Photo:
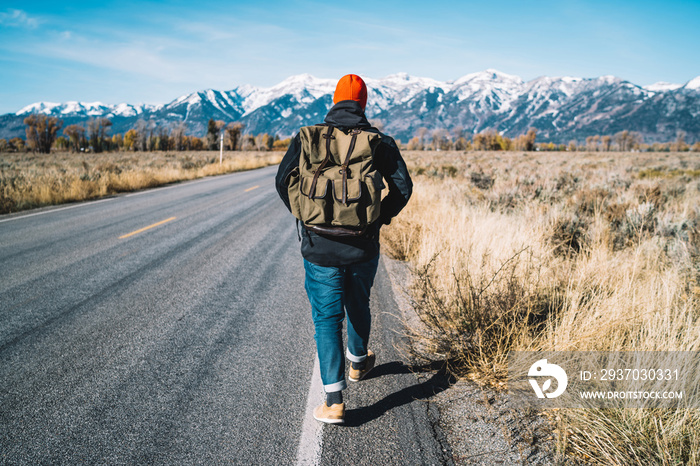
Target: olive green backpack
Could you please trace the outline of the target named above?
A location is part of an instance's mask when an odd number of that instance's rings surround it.
[[[298,169],[293,169],[288,186],[290,204],[293,215],[302,222],[307,229],[322,234],[336,236],[358,236],[363,234],[367,226],[379,218],[381,198],[381,194],[384,184],[380,173],[373,168],[372,161],[373,154],[381,139],[379,134],[354,128],[346,132],[330,125],[317,125],[300,128],[301,151]]]

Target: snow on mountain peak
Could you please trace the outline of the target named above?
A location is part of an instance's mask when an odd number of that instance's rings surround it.
[[[308,73],[301,73],[301,74],[289,76],[277,85],[290,85],[305,84],[314,83],[321,80]],[[324,79],[320,81],[325,81]]]
[[[519,76],[506,74],[494,69],[488,69],[483,71],[474,73],[468,74],[454,81],[455,86],[470,82],[487,83],[487,82],[502,83],[506,82],[511,83],[522,84],[523,80]]]
[[[562,81],[566,83],[575,83],[580,82],[584,79],[580,77],[576,77],[566,76],[564,77],[558,78]]]
[[[201,102],[202,98],[199,92],[196,92],[191,94],[181,96],[177,99],[169,104],[168,103],[168,107],[173,107],[180,104],[185,103],[189,105],[193,105]]]
[[[504,114],[515,109],[523,98],[537,108],[553,108],[583,91],[592,90],[595,96],[599,89],[610,86],[644,99],[658,92],[680,89],[700,90],[700,76],[682,86],[677,84],[657,83],[643,88],[613,76],[603,76],[595,78],[563,77],[541,77],[525,82],[519,76],[507,74],[494,69],[487,70],[468,74],[454,81],[441,81],[430,78],[412,76],[404,72],[392,74],[379,79],[366,77],[368,92],[367,115],[376,115],[394,107],[406,104],[415,109],[413,99],[423,100],[422,107],[433,105],[440,111],[452,111],[446,107],[453,105],[467,105],[471,112],[484,111]],[[98,102],[89,103],[72,101],[63,103],[37,102],[17,111],[16,116],[35,113],[59,116],[112,117],[136,117],[165,109],[172,110],[167,117],[189,118],[191,108],[204,107],[203,114],[209,114],[215,109],[225,119],[241,119],[261,108],[274,104],[271,112],[280,114],[284,118],[313,104],[316,113],[329,104],[338,78],[324,79],[306,73],[291,76],[269,88],[242,85],[225,92],[209,89],[182,96],[166,105],[125,104],[109,105]],[[202,112],[194,112],[195,118],[200,118]],[[179,107],[187,107],[184,113]],[[320,105],[313,103],[321,99]]]
[[[24,107],[15,113],[17,115],[31,114],[36,113],[51,114],[53,110],[61,106],[61,103],[45,102],[37,102]]]
[[[70,101],[63,103],[40,102],[29,105],[19,110],[15,115],[20,115],[34,113],[40,113],[48,115],[53,114],[59,114],[63,115],[72,114],[84,114],[90,116],[100,116],[111,112],[114,108],[99,102],[87,102]]]
[[[39,113],[49,115],[61,116],[66,115],[84,115],[94,117],[112,117],[116,116],[129,117],[141,114],[145,111],[154,111],[163,106],[150,104],[141,104],[135,105],[124,103],[113,105],[105,104],[101,102],[87,102],[69,101],[62,103],[40,102],[29,105],[19,110],[15,115],[34,114]]]
[[[699,76],[686,83],[683,87],[683,88],[693,90],[699,90],[700,88],[700,76]]]
[[[622,82],[622,80],[612,75],[605,75],[597,78],[598,81],[603,82],[607,84],[612,84]]]
[[[61,111],[62,114],[67,114],[84,113],[91,116],[98,116],[102,115],[106,112],[110,112],[112,109],[100,102],[83,102],[71,101],[66,103],[64,108]]]
[[[411,79],[412,78],[408,73],[404,72],[400,72],[387,76],[383,79],[387,80],[400,81],[407,81]]]
[[[303,74],[295,75],[288,78],[267,90],[277,93],[287,91],[292,94],[297,93],[301,89],[306,89],[317,98],[327,93],[330,88],[332,93],[335,89],[336,81],[332,79],[327,79],[317,78],[307,73]]]
[[[133,116],[137,115],[143,112],[143,107],[139,108],[140,107],[130,105],[125,103],[122,103],[115,106],[113,110],[114,114],[126,117]]]
[[[426,90],[433,90],[440,89],[445,93],[449,92],[451,86],[443,82],[435,80],[431,78],[415,77],[405,73],[397,73],[379,79],[369,78],[364,79],[368,87],[368,102],[366,112],[368,114],[376,114],[392,105],[408,102],[420,93]]]
[[[661,81],[650,85],[643,86],[644,89],[655,92],[662,92],[666,91],[675,90],[684,86],[681,84],[675,84]]]
[[[317,78],[309,74],[300,74],[289,77],[278,84],[269,88],[264,88],[242,87],[235,89],[239,94],[245,98],[243,105],[246,114],[248,114],[256,109],[266,105],[278,98],[287,95],[292,95],[299,103],[309,103],[325,95],[334,93],[336,81],[332,79],[323,79]]]
[[[475,98],[487,100],[494,110],[503,111],[509,108],[510,104],[517,95],[522,91],[525,84],[523,80],[519,76],[506,74],[494,69],[488,69],[481,72],[468,74],[453,82],[453,89],[459,102],[471,98]]]
[[[369,95],[376,90],[380,90],[383,94],[390,90],[397,94],[403,94],[408,91],[409,94],[414,95],[419,90],[431,88],[441,88],[444,92],[448,92],[451,86],[441,81],[430,78],[411,76],[405,73],[399,73],[384,77],[379,79],[369,78],[364,79],[369,89]]]
[[[567,76],[561,77],[551,77],[543,76],[534,79],[525,84],[526,87],[530,93],[535,92],[539,92],[545,94],[552,90],[558,91],[569,97],[578,91],[583,86],[585,86],[586,82],[583,78]]]

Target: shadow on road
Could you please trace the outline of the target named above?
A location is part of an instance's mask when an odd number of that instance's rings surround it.
[[[443,391],[456,382],[456,378],[447,371],[443,363],[437,365],[407,366],[398,361],[394,361],[377,366],[364,380],[372,379],[395,374],[402,374],[417,373],[438,370],[429,379],[411,386],[402,389],[385,397],[371,405],[346,411],[345,422],[345,427],[357,427],[380,417],[392,409],[412,402],[416,400],[426,400]]]

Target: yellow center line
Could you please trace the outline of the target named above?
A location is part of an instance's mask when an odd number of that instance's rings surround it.
[[[251,187],[245,190],[245,192],[248,192],[260,187],[261,186],[257,185],[252,187]]]
[[[119,239],[123,239],[137,234],[158,226],[176,219],[176,217],[172,217],[167,219],[148,226],[132,232],[119,237]]]

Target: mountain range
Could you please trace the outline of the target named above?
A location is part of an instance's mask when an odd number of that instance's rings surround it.
[[[639,131],[647,142],[675,140],[679,131],[683,131],[687,142],[700,141],[700,76],[684,84],[659,83],[643,87],[613,76],[593,78],[558,77],[540,77],[527,82],[516,76],[490,69],[446,82],[399,73],[380,79],[365,78],[369,93],[366,114],[371,121],[380,121],[385,131],[404,142],[416,135],[421,126],[430,130],[444,128],[449,130],[460,127],[470,134],[492,129],[510,137],[524,134],[531,126],[538,130],[538,140],[565,143],[571,140],[583,141],[589,135],[614,134],[622,130]],[[0,116],[0,138],[24,137],[24,117],[35,112],[60,117],[65,125],[84,122],[93,117],[107,117],[113,122],[112,133],[122,133],[133,127],[139,119],[154,120],[157,125],[171,125],[186,121],[188,134],[204,136],[209,118],[229,122],[238,121],[245,124],[244,133],[260,134],[264,132],[284,137],[292,136],[300,126],[322,122],[331,105],[336,79],[317,79],[307,73],[290,77],[275,86],[267,88],[242,85],[228,91],[204,90],[180,97],[165,105],[131,104],[106,105],[98,102],[34,103],[16,112]]]

